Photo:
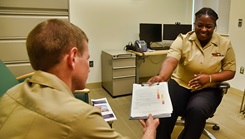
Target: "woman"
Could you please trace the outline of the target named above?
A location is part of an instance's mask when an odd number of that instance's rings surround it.
[[[220,103],[223,96],[215,86],[220,82],[232,79],[235,75],[236,65],[235,55],[230,41],[226,38],[224,38],[214,33],[216,26],[216,21],[218,20],[218,16],[216,12],[210,8],[201,8],[195,15],[194,31],[189,32],[185,35],[181,34],[178,36],[171,46],[166,59],[163,63],[159,74],[148,80],[149,85],[156,82],[168,81],[169,91],[173,106],[173,112],[171,118],[161,118],[157,131],[157,139],[170,139],[176,121],[179,116],[185,116],[185,126],[180,136],[183,139],[199,139],[205,127],[206,119],[213,115],[216,109]]]

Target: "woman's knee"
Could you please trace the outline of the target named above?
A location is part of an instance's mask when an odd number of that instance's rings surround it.
[[[208,118],[213,115],[214,111],[215,111],[216,107],[209,105],[211,104],[205,101],[199,100],[198,99],[196,100],[193,102],[193,101],[190,103],[188,105],[186,109],[186,112],[184,113],[188,113],[194,116],[194,115],[199,116],[200,116],[207,119]]]

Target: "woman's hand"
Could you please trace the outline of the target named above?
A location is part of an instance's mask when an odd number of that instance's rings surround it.
[[[205,74],[194,74],[194,78],[188,82],[190,83],[187,85],[194,89],[197,89],[210,82],[211,75]]]
[[[154,83],[161,82],[163,81],[163,77],[159,75],[155,76],[154,76],[150,78],[147,82],[150,86],[151,85]]]
[[[161,67],[161,69],[158,75],[156,76],[151,77],[147,82],[150,86],[151,85],[154,83],[166,81],[170,78],[173,72],[177,66],[178,64],[178,60],[175,58],[171,57],[167,57],[164,61]]]

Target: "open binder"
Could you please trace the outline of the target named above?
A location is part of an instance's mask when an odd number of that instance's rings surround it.
[[[133,88],[132,99],[130,117],[131,120],[138,119],[147,119],[148,115],[151,114],[155,118],[171,117],[171,114],[173,110],[171,100],[169,94],[167,82],[161,82],[151,85],[151,86],[147,84],[133,84]]]

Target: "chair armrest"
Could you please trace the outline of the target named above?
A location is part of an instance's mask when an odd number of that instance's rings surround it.
[[[35,72],[30,72],[32,73],[28,73],[17,77],[16,78],[19,82],[23,82],[26,78],[30,78],[34,73]]]
[[[91,91],[87,88],[86,88],[82,90],[75,90],[74,94],[80,94],[83,93],[81,94],[89,93]]]
[[[221,89],[223,95],[227,93],[228,89],[230,88],[230,84],[226,82],[220,82],[217,86],[217,88]]]
[[[230,84],[226,82],[222,82],[218,84],[217,87],[222,89],[226,89],[230,88]]]

